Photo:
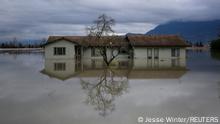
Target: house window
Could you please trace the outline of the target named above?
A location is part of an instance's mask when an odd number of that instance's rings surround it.
[[[66,55],[66,48],[64,47],[54,47],[54,55]]]
[[[180,49],[178,48],[172,48],[171,51],[171,56],[174,57],[179,57],[180,55]]]
[[[100,50],[97,48],[92,48],[91,56],[94,57],[102,56],[101,55]]]
[[[65,71],[66,69],[66,63],[54,63],[54,71]]]
[[[148,59],[152,59],[152,48],[148,48],[150,49],[147,49],[147,55]]]
[[[123,48],[119,48],[119,54],[128,54],[129,53],[128,50],[129,49]]]
[[[155,48],[154,51],[154,59],[158,59],[159,57],[159,48]]]

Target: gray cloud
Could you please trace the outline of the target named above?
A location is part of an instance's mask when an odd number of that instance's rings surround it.
[[[219,9],[220,1],[218,0],[18,0],[1,0],[0,11],[0,39],[9,39],[13,37],[17,37],[21,39],[28,38],[39,38],[46,37],[49,35],[85,35],[85,27],[91,23],[99,14],[105,13],[110,16],[114,18],[117,22],[115,28],[116,33],[122,34],[127,32],[144,33],[156,26],[156,25],[170,21],[176,20],[189,21],[198,21],[213,20],[220,19]]]

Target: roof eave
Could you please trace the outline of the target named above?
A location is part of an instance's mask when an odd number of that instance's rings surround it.
[[[62,41],[62,40],[65,41],[78,45],[81,45],[79,43],[69,40],[65,38],[60,38],[53,41],[49,41],[48,39],[47,43],[43,44],[42,46],[44,47],[51,44]]]

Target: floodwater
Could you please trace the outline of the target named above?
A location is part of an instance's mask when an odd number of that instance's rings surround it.
[[[180,117],[217,117],[220,122],[220,60],[208,52],[202,52],[188,51],[186,60],[146,61],[142,60],[128,61],[124,61],[114,64],[109,68],[103,68],[103,63],[96,60],[85,60],[82,62],[77,62],[73,60],[48,60],[44,58],[43,54],[39,53],[19,54],[10,54],[6,53],[0,54],[0,124],[138,124],[138,117],[151,118]]]

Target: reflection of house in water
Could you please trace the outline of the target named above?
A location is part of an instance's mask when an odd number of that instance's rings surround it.
[[[139,78],[148,79],[154,79],[173,78],[179,78],[186,73],[186,59],[144,59],[135,59],[133,62],[133,67],[131,73],[130,71],[129,77],[130,79],[135,78],[135,79]]]
[[[74,59],[45,59],[45,62],[44,69],[40,72],[47,75],[50,77],[55,78],[62,80],[65,80],[75,76],[78,70],[77,65]]]
[[[137,78],[146,79],[151,79],[155,78],[156,79],[161,78],[159,79],[168,78],[179,78],[186,73],[187,69],[186,68],[185,59],[173,59],[167,60],[169,59],[163,60],[152,59],[150,60],[137,59],[132,61],[130,60],[124,60],[116,61],[111,65],[111,69],[118,75],[126,77],[129,79],[139,79]],[[103,61],[99,59],[92,59],[80,62],[75,62],[75,60],[73,59],[45,59],[45,68],[41,71],[42,73],[47,75],[50,77],[56,78],[62,80],[64,80],[75,77],[97,77],[103,73],[103,69],[105,68],[105,65]]]
[[[100,60],[89,60],[79,63],[81,62],[76,62],[75,59],[45,59],[44,69],[40,72],[42,73],[49,76],[49,77],[56,78],[62,80],[66,80],[75,77],[79,76],[82,77],[96,77],[100,75],[102,75],[103,72],[102,72],[105,67],[104,61]],[[122,71],[123,73],[119,75],[123,76],[121,75],[126,75],[130,65],[130,62],[128,61],[121,61],[119,62],[115,62],[115,64],[111,66],[114,69],[120,70],[121,73]],[[119,69],[123,69],[121,70]]]
[[[171,59],[166,58],[162,59],[134,59],[133,61],[133,65],[135,69],[142,68],[149,68],[147,69],[154,68],[154,69],[158,68],[162,69],[163,67],[163,69],[168,68],[183,67],[187,66],[186,65],[186,59]]]
[[[187,71],[185,61],[178,59],[174,59],[172,60],[168,60],[160,62],[155,63],[155,61],[148,63],[149,61],[138,60],[130,61],[124,61],[116,62],[114,66],[113,67],[115,72],[121,75],[123,75],[129,79],[139,79],[137,78],[144,79],[163,79],[170,78],[177,79],[184,75],[186,72]],[[102,62],[98,61],[97,63],[96,61],[89,64],[87,62],[86,66],[84,62],[84,70],[81,74],[80,72],[80,76],[85,77],[95,77],[101,74],[102,72],[103,65]]]

